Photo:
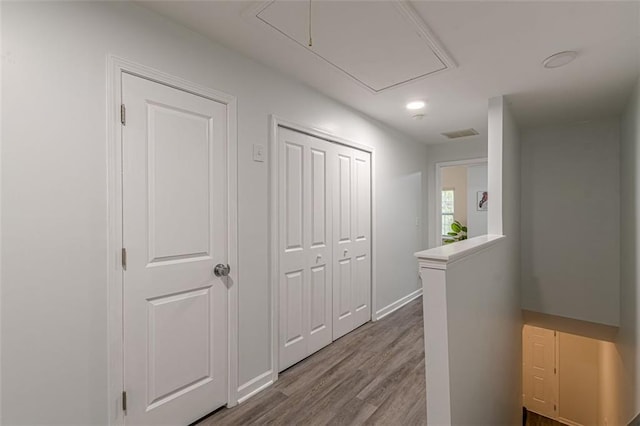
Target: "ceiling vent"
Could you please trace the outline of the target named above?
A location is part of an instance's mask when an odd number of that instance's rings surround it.
[[[467,137],[476,135],[480,135],[478,131],[472,128],[467,128],[469,129],[466,129],[454,131],[442,133],[442,135],[448,138],[449,139],[453,139]]]

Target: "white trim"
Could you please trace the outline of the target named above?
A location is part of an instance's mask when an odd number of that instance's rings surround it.
[[[375,202],[376,185],[375,164],[375,150],[371,147],[341,137],[323,129],[308,125],[300,124],[286,120],[272,114],[270,118],[269,163],[269,236],[270,240],[269,261],[269,267],[271,312],[271,373],[273,382],[277,381],[278,377],[279,341],[278,312],[278,273],[279,257],[278,246],[278,157],[277,153],[278,127],[283,127],[317,137],[335,143],[355,148],[371,154],[371,260],[371,317],[375,321],[376,296],[377,282],[376,276],[377,270],[376,266],[377,250]]]
[[[554,329],[554,366],[556,374],[554,376],[554,394],[553,396],[555,404],[554,420],[560,421],[560,391],[559,386],[561,373],[559,359],[560,361],[560,332]]]
[[[488,157],[483,157],[481,158],[476,158],[452,161],[438,162],[435,165],[435,176],[433,189],[435,198],[435,203],[433,213],[435,224],[433,236],[431,236],[433,247],[437,247],[442,245],[442,241],[441,230],[442,226],[441,215],[441,169],[445,167],[462,166],[466,166],[478,164],[488,164]]]
[[[452,425],[451,418],[451,405],[450,390],[451,386],[450,373],[449,345],[446,279],[446,270],[427,269],[420,266],[419,272],[423,285],[424,292],[423,305],[424,331],[424,340],[426,367],[426,385],[428,389],[438,389],[430,393],[426,401],[429,425]]]
[[[431,29],[422,18],[420,15],[407,0],[395,0],[394,4],[401,13],[407,22],[415,26],[416,29],[423,40],[425,40],[431,49],[441,62],[445,65],[445,69],[437,72],[449,70],[457,68],[457,64],[455,61]],[[432,75],[436,73],[432,73],[427,75]]]
[[[377,307],[377,261],[376,263],[377,255],[377,239],[376,235],[377,225],[376,192],[376,176],[377,178],[376,169],[376,154],[373,148],[370,152],[371,156],[371,233],[372,237],[371,246],[372,261],[371,266],[371,309],[372,321],[377,321],[378,317],[374,313]]]
[[[2,332],[1,334],[2,326],[2,320],[1,322],[2,315],[1,302],[0,305],[0,384],[3,383],[2,378]],[[1,138],[2,130],[2,102],[0,102],[0,176],[2,176],[2,136]],[[1,266],[2,262],[0,262],[0,302],[2,299],[2,268]],[[2,386],[0,386],[0,423],[2,423],[2,390]],[[0,2],[0,35],[2,32],[2,2]],[[2,259],[2,228],[0,227],[0,259]],[[0,177],[0,212],[2,211],[2,195],[1,191],[2,185],[2,180]],[[2,63],[0,63],[0,82],[2,81]],[[0,37],[0,52],[4,52],[2,49],[2,37]],[[0,101],[2,98],[2,84],[0,83]],[[0,225],[2,222],[0,213]]]
[[[254,378],[242,385],[238,389],[238,398],[237,403],[240,404],[244,402],[256,394],[260,392],[274,383],[272,371],[270,370]]]
[[[309,125],[301,124],[283,119],[276,115],[270,115],[272,122],[275,121],[276,125],[276,132],[278,126],[288,128],[295,131],[300,132],[329,141],[330,142],[340,144],[361,150],[373,154],[375,150],[371,147],[337,135],[327,130]]]
[[[556,420],[561,423],[563,423],[569,426],[583,426],[582,424],[578,423],[562,417],[560,416],[558,416]],[[559,406],[558,407],[559,409]]]
[[[279,266],[278,247],[279,243],[278,226],[278,170],[277,166],[278,162],[277,148],[279,120],[271,114],[270,119],[269,151],[268,152],[269,160],[268,164],[269,184],[269,192],[268,196],[269,208],[269,229],[268,231],[270,244],[269,251],[269,274],[270,305],[271,325],[270,329],[271,333],[271,360],[270,360],[272,380],[274,382],[278,380],[279,350],[279,327],[278,315],[279,309],[278,286],[278,274]]]
[[[238,264],[237,219],[237,102],[235,97],[220,91],[214,90],[116,56],[107,55],[107,147],[108,239],[107,260],[108,308],[108,420],[110,425],[125,424],[120,407],[124,373],[122,329],[123,278],[121,267],[122,229],[122,180],[121,147],[122,127],[118,116],[122,97],[121,82],[122,72],[131,74],[223,103],[227,106],[227,182],[228,262],[231,267],[230,280],[231,284],[228,294],[228,407],[237,404],[238,353],[238,287],[239,283]]]
[[[501,241],[506,237],[502,235],[492,235],[486,234],[481,236],[476,237],[446,245],[429,249],[415,253],[414,256],[418,258],[420,268],[441,269],[446,269],[457,262],[483,251],[491,247]]]
[[[423,292],[423,288],[422,287],[417,290],[401,298],[379,310],[375,313],[376,321],[381,319],[401,308],[416,299],[422,296]]]

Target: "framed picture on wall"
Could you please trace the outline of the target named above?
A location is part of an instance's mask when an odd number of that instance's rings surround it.
[[[488,209],[488,192],[486,191],[477,191],[477,195],[476,210],[479,211],[487,211]]]

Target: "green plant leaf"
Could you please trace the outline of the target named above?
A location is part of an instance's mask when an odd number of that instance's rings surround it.
[[[454,237],[458,235],[458,233],[454,232],[448,232],[447,235],[452,236]]]
[[[457,222],[453,222],[451,225],[451,229],[457,233],[461,231],[462,229],[461,225]]]
[[[467,231],[468,233],[468,228],[466,226],[462,226],[462,231],[466,233]]]

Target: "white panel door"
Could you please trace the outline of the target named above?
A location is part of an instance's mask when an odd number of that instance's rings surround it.
[[[554,331],[536,327],[525,325],[523,334],[524,382],[524,404],[527,409],[552,419],[557,418],[557,406],[556,351],[556,340]]]
[[[354,329],[371,320],[371,178],[371,154],[353,148],[354,169],[353,215],[353,245],[354,255],[353,297]]]
[[[127,112],[126,124],[123,129],[123,239],[127,252],[127,265],[124,277],[124,381],[128,404],[125,420],[127,424],[188,424],[225,404],[227,400],[227,290],[225,279],[214,277],[213,270],[216,263],[227,264],[226,189],[226,163],[227,115],[226,106],[205,98],[128,74],[122,74],[123,101]]]
[[[329,163],[331,144],[316,138],[284,128],[278,128],[279,170],[279,248],[280,252],[279,279],[279,369],[283,370],[330,343],[332,339],[331,310],[331,221],[331,198],[328,178],[331,174]]]
[[[333,291],[333,340],[337,339],[368,321],[371,317],[371,169],[370,154],[359,150],[336,144],[333,158],[338,167],[333,179],[334,203],[334,224],[333,228],[334,242],[333,258],[334,262]]]

